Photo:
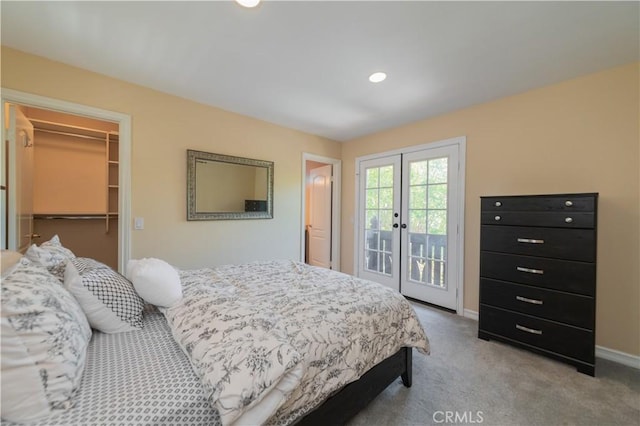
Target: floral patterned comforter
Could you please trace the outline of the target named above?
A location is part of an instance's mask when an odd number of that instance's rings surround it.
[[[392,355],[404,346],[415,347],[425,354],[429,353],[429,343],[412,307],[400,294],[384,286],[348,275],[291,261],[268,261],[180,272],[183,289],[183,299],[164,312],[176,340],[188,356],[197,375],[201,378],[211,404],[219,411],[223,424],[289,424],[313,409],[339,389],[363,375],[368,369]]]

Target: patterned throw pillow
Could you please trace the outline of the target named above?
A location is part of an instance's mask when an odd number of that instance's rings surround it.
[[[62,282],[64,279],[64,272],[67,261],[76,257],[72,251],[62,246],[58,235],[54,235],[49,241],[42,243],[39,247],[34,244],[29,248],[25,254],[25,256],[34,263],[38,264],[45,267]]]
[[[1,376],[1,412],[3,420],[18,422],[32,421],[72,407],[74,394],[80,383],[85,363],[87,346],[91,336],[91,330],[85,316],[74,297],[60,285],[59,281],[44,268],[23,257],[13,270],[2,279],[1,290]]]
[[[67,289],[75,296],[87,317],[92,327],[106,333],[116,333],[136,330],[142,328],[144,302],[135,291],[130,281],[109,267],[93,259],[85,258],[74,258],[67,263],[64,282]]]

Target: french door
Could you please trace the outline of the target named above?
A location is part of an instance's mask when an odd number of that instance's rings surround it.
[[[458,234],[459,209],[458,144],[453,144],[359,161],[358,276],[384,284],[410,297],[451,309],[457,309],[459,239]]]

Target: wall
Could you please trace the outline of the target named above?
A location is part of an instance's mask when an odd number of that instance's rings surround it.
[[[461,136],[467,137],[466,176],[464,307],[471,310],[478,311],[479,237],[480,195],[495,195],[579,192],[599,192],[596,341],[598,345],[640,356],[640,238],[639,63],[635,63],[587,76],[414,123],[351,141],[343,145],[342,158],[344,163],[342,269],[352,273],[354,248],[353,218],[355,213],[355,158],[364,155]]]
[[[104,214],[106,210],[107,177],[105,172],[106,156],[106,142],[76,138],[69,136],[40,131],[36,129],[34,133],[34,153],[33,210],[35,214]]]
[[[301,235],[301,165],[303,152],[330,157],[339,157],[341,148],[339,143],[173,96],[7,48],[2,46],[1,82],[3,87],[127,114],[132,116],[132,216],[145,218],[145,230],[132,231],[132,257],[160,257],[179,267],[190,268],[260,259],[283,258],[299,259]],[[263,220],[186,222],[186,153],[188,149],[274,161],[274,219]]]

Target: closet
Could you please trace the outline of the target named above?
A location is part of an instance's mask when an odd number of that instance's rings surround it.
[[[58,234],[63,244],[74,252],[76,256],[93,258],[117,269],[118,263],[118,177],[119,173],[118,152],[118,124],[35,108],[23,108],[34,130],[33,175],[33,242],[39,244]]]

